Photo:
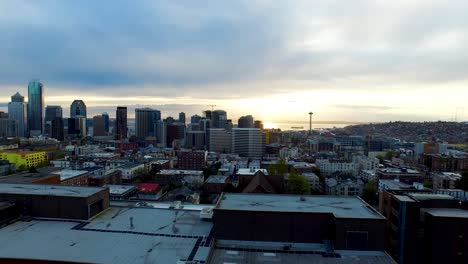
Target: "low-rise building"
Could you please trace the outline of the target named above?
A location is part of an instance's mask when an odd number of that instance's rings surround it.
[[[403,182],[411,185],[415,182],[423,182],[425,179],[424,174],[418,171],[413,169],[401,168],[382,168],[377,170],[377,176],[379,180],[384,179],[391,179],[389,180],[397,179],[401,182]]]
[[[15,164],[13,164],[5,160],[0,160],[0,176],[8,175],[16,172],[16,168]]]
[[[461,179],[462,175],[458,173],[448,172],[442,172],[438,173],[433,173],[432,175],[432,179],[433,189],[455,189],[455,185],[457,181]]]
[[[137,191],[137,187],[130,185],[106,185],[102,187],[106,187],[110,189],[109,190],[110,200],[127,200],[131,197],[135,195]]]
[[[84,187],[60,185],[30,184],[14,184],[2,183],[0,186],[0,200],[5,200],[14,202],[19,209],[20,207],[22,216],[69,219],[76,219],[87,220],[92,217],[101,212],[109,207],[109,189],[96,187]]]
[[[6,160],[16,165],[17,168],[24,167],[28,168],[31,167],[37,167],[43,164],[48,162],[48,156],[46,152],[42,151],[36,151],[16,150],[12,150],[8,151],[0,152],[0,160]]]
[[[60,181],[62,185],[81,186],[88,186],[88,176],[90,175],[88,171],[64,169],[59,171],[54,172],[54,174],[58,174],[60,178]]]
[[[196,188],[202,186],[204,181],[203,171],[193,170],[162,170],[154,176],[157,183],[165,185],[172,183],[177,184],[181,184],[191,188]]]

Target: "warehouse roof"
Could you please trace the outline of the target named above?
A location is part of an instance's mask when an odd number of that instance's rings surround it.
[[[289,263],[306,264],[310,263],[333,264],[359,264],[363,263],[384,264],[396,264],[389,255],[382,251],[363,251],[341,250],[336,250],[332,253],[328,252],[323,244],[282,243],[278,242],[239,241],[221,240],[217,240],[216,246],[211,255],[209,263],[256,263],[260,264],[265,263]]]
[[[29,222],[19,221],[0,229],[0,243],[5,246],[0,247],[0,257],[7,258],[35,259],[92,263],[176,263],[180,260],[191,260],[206,261],[209,253],[210,234],[212,223],[200,220],[199,211],[134,208],[111,208],[89,222],[78,223],[71,221],[53,221],[33,220]]]
[[[441,217],[460,218],[468,218],[468,210],[459,209],[453,208],[431,208],[429,209],[425,209],[425,211],[433,216],[437,217]]]
[[[289,212],[327,213],[331,213],[340,218],[362,218],[383,219],[384,217],[362,200],[356,197],[330,196],[314,196],[284,195],[262,194],[244,194],[224,193],[218,204],[217,209],[226,210],[253,211]]]
[[[59,185],[37,184],[14,184],[0,183],[0,194],[12,194],[35,195],[43,195],[58,196],[81,197],[88,197],[96,193],[101,191],[106,188],[96,187],[85,187],[73,186]]]

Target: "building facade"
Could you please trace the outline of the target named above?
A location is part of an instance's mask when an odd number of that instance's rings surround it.
[[[71,118],[82,117],[87,118],[87,108],[85,103],[81,100],[74,100],[71,105],[70,108],[70,116]]]
[[[127,120],[127,107],[122,107],[118,106],[116,112],[116,119],[114,131],[115,131],[115,140],[119,140],[127,138],[128,129]]]
[[[265,140],[264,135],[260,129],[252,128],[233,128],[232,131],[232,153],[237,154],[244,157],[262,157],[264,154],[265,144]]]
[[[138,139],[143,140],[147,137],[155,137],[156,124],[158,120],[161,120],[161,111],[149,108],[136,108],[135,111],[135,125],[136,135]]]
[[[27,110],[28,108],[28,126],[29,136],[37,136],[43,133],[44,125],[44,91],[43,84],[38,81],[31,81],[28,85],[28,105]]]
[[[23,96],[17,92],[16,94],[11,97],[11,101],[8,105],[8,108],[9,118],[17,121],[18,123],[18,136],[21,137],[26,137],[27,135],[27,105],[24,101],[24,96]]]

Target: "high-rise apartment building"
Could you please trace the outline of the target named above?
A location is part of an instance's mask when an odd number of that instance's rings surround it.
[[[211,112],[211,116],[212,126],[214,128],[227,128],[227,115],[226,111],[222,110],[216,110]]]
[[[8,118],[8,114],[4,114],[3,112],[0,112],[0,138],[5,137],[17,137],[18,133],[18,123],[16,120]]]
[[[29,136],[37,136],[43,133],[44,117],[44,93],[43,84],[38,81],[31,81],[28,85],[28,115],[27,113],[28,119],[28,126]]]
[[[45,113],[45,134],[51,136],[52,132],[52,121],[57,118],[63,118],[63,110],[61,106],[46,106]]]
[[[198,124],[202,117],[198,115],[194,115],[192,116],[191,117],[191,123],[194,124]]]
[[[171,124],[168,124],[167,127],[167,146],[172,147],[175,140],[182,141],[184,140],[185,136],[185,126],[183,123],[175,122]]]
[[[101,115],[97,115],[93,117],[93,136],[97,137],[98,136],[106,136],[105,127],[105,120],[103,116]]]
[[[254,124],[254,120],[251,114],[246,116],[241,116],[238,120],[238,127],[241,128],[253,128]]]
[[[208,147],[209,151],[223,153],[231,153],[232,149],[232,133],[223,129],[212,128],[207,130],[207,134],[209,134],[209,140]]]
[[[104,117],[105,129],[106,134],[107,134],[111,131],[109,131],[110,126],[110,122],[109,115],[107,112],[106,112],[102,113],[102,115],[103,119]]]
[[[126,138],[127,138],[128,129],[127,122],[127,107],[122,107],[118,106],[116,112],[116,116],[115,129],[114,127],[115,133],[115,139],[120,140]]]
[[[11,97],[11,101],[8,105],[8,108],[9,118],[17,121],[18,123],[18,136],[21,137],[26,137],[27,135],[27,105],[24,101],[24,96],[23,96],[17,92],[16,94]]]
[[[155,137],[156,122],[161,119],[161,111],[149,108],[139,108],[135,110],[135,125],[136,135],[138,139],[143,140],[147,137]]]
[[[74,100],[71,105],[70,110],[70,117],[73,118],[82,117],[87,118],[87,108],[83,100]]]
[[[165,120],[158,120],[156,123],[156,139],[159,146],[163,146],[166,147],[167,145],[167,124]]]
[[[232,128],[232,153],[237,154],[244,157],[260,157],[264,155],[265,142],[264,135],[260,129],[254,128]]]
[[[64,139],[64,121],[62,117],[57,117],[51,121],[51,132],[50,137],[54,138],[60,141],[63,141]]]
[[[185,124],[186,122],[186,114],[184,112],[180,112],[179,115],[179,120],[177,120],[181,123]]]

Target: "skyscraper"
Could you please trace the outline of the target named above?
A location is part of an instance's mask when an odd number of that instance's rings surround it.
[[[264,135],[260,129],[254,128],[233,128],[232,131],[232,154],[238,154],[243,157],[259,157],[263,156],[264,152],[265,142]]]
[[[9,118],[8,114],[6,114],[2,112],[0,112],[0,138],[3,137],[17,137],[18,133],[18,123],[16,120]]]
[[[177,120],[181,123],[185,124],[186,122],[186,114],[184,112],[180,112],[179,115],[179,120]]]
[[[241,128],[253,128],[254,124],[254,121],[252,115],[248,115],[246,116],[241,116],[238,120],[238,127]]]
[[[93,135],[94,137],[101,136],[106,136],[105,127],[105,120],[103,116],[101,115],[97,115],[93,117]]]
[[[135,110],[135,125],[136,135],[138,139],[143,140],[147,137],[155,137],[156,135],[155,130],[157,121],[161,119],[161,111],[149,108],[139,108]]]
[[[128,127],[127,124],[127,107],[122,107],[118,106],[116,112],[116,116],[115,129],[114,127],[115,133],[115,140],[119,140],[127,138]]]
[[[24,101],[24,96],[23,96],[17,92],[16,94],[11,97],[11,101],[8,105],[8,108],[9,118],[17,121],[18,123],[18,136],[21,137],[26,137],[27,135],[27,105]]]
[[[27,117],[28,115],[28,130],[30,136],[35,136],[39,135],[43,133],[44,117],[44,95],[43,84],[38,81],[31,81],[28,85],[28,112]]]
[[[156,137],[158,145],[158,146],[162,146],[166,147],[167,137],[167,124],[165,120],[158,120],[156,123]]]
[[[110,133],[109,132],[110,121],[109,116],[107,112],[103,112],[105,113],[102,113],[102,117],[104,118],[105,130],[106,134]]]
[[[194,124],[198,124],[202,117],[198,115],[194,115],[192,116],[191,117],[191,123]]]
[[[54,138],[60,141],[63,141],[64,139],[64,121],[62,117],[57,117],[51,121],[51,132],[50,137]]]
[[[226,129],[227,123],[227,115],[226,111],[222,110],[216,110],[211,113],[212,127],[215,128],[221,128]]]
[[[57,118],[63,118],[63,110],[61,106],[46,106],[45,113],[45,129],[44,133],[50,136],[51,136],[52,132],[52,121]]]
[[[178,143],[183,143],[183,141],[185,138],[185,126],[183,123],[177,122],[173,122],[175,123],[169,124],[167,126],[167,145],[168,147],[172,147],[175,140],[177,140],[180,142]]]
[[[74,100],[71,105],[70,110],[70,116],[71,118],[75,118],[80,117],[87,118],[87,108],[83,100]]]

